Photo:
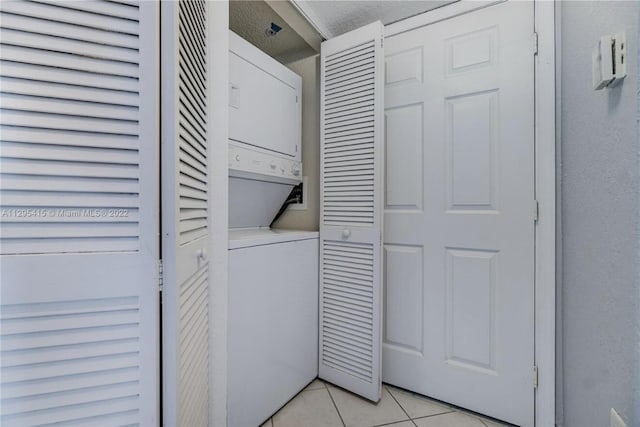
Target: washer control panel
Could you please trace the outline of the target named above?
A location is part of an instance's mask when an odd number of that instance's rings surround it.
[[[237,171],[295,180],[302,181],[302,167],[301,162],[284,158],[280,156],[229,143],[229,167],[230,171]]]

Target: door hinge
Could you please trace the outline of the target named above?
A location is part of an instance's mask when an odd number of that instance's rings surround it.
[[[381,40],[381,48],[385,47],[384,46],[384,37],[381,37],[380,42]]]
[[[537,55],[538,55],[538,36],[537,32],[534,32],[533,35],[533,42],[534,56]]]
[[[534,200],[534,206],[533,213],[534,223],[538,223],[539,217],[539,202],[536,200]]]
[[[537,365],[534,365],[533,370],[533,385],[534,389],[537,389],[538,387],[538,369]]]
[[[163,290],[163,262],[160,258],[157,262],[157,272],[158,288],[161,293]]]
[[[299,99],[297,95],[296,96],[296,103],[298,103]]]

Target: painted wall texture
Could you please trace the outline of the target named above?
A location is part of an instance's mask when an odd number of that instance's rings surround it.
[[[640,7],[638,2],[580,1],[563,1],[561,5],[561,168],[562,256],[561,307],[562,371],[563,425],[567,427],[608,427],[610,409],[614,407],[630,427],[640,426],[640,411],[638,407],[640,354],[639,189],[638,78],[638,26]],[[615,88],[596,91],[591,88],[591,49],[602,35],[614,33],[626,29],[628,58],[628,75],[622,85]]]
[[[307,177],[308,197],[306,210],[296,210],[288,209],[273,227],[277,228],[315,231],[319,230],[319,186],[320,152],[320,68],[319,54],[311,57],[287,64],[290,69],[302,77],[302,149],[303,175]]]

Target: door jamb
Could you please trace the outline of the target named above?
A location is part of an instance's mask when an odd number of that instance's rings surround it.
[[[538,219],[535,229],[535,293],[534,297],[535,311],[534,335],[535,343],[534,362],[537,368],[537,379],[532,378],[537,384],[535,391],[535,425],[539,427],[555,425],[556,284],[556,126],[555,35],[555,1],[534,0],[534,30],[537,35],[537,52],[534,63],[535,99],[534,120],[535,162],[535,197],[539,204]],[[459,1],[389,25],[385,26],[385,38],[390,37],[454,17],[488,7],[507,0],[498,1]]]
[[[211,101],[208,124],[210,159],[207,172],[210,177],[209,222],[211,236],[209,249],[210,259],[209,305],[210,309],[209,324],[209,385],[211,393],[209,407],[209,426],[227,426],[227,368],[228,364],[227,349],[228,277],[228,101],[228,64],[229,14],[228,1],[208,1],[208,54],[214,66],[208,66],[208,78],[210,82],[208,97]]]
[[[534,5],[535,30],[538,36],[538,53],[535,59],[535,117],[536,197],[539,203],[539,218],[535,233],[536,244],[535,287],[535,361],[538,368],[539,380],[535,395],[536,426],[555,426],[555,407],[556,309],[556,99],[555,16],[555,1],[541,1],[535,0]]]

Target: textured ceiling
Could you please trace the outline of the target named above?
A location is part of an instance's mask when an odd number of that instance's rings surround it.
[[[413,0],[357,1],[307,0],[294,0],[294,2],[302,12],[326,38],[334,37],[367,24],[379,20],[386,25],[442,6],[446,4],[454,2],[454,0],[435,1]]]
[[[375,21],[379,20],[386,25],[442,6],[457,0],[376,0],[372,1],[350,0],[288,0],[299,10],[298,16],[302,15],[326,38],[331,38]],[[230,29],[260,49],[285,64],[317,53],[290,25],[263,0],[231,0],[229,4],[229,21]],[[268,37],[265,32],[273,22],[283,28],[276,36]],[[274,7],[277,11],[281,5],[277,3]],[[269,3],[276,3],[276,0],[269,0]]]
[[[303,38],[299,35],[268,5],[263,1],[232,0],[229,4],[229,25],[230,29],[266,53],[282,62],[290,62],[316,53]],[[272,37],[266,36],[266,31],[270,26],[272,21],[283,29],[276,35]]]

